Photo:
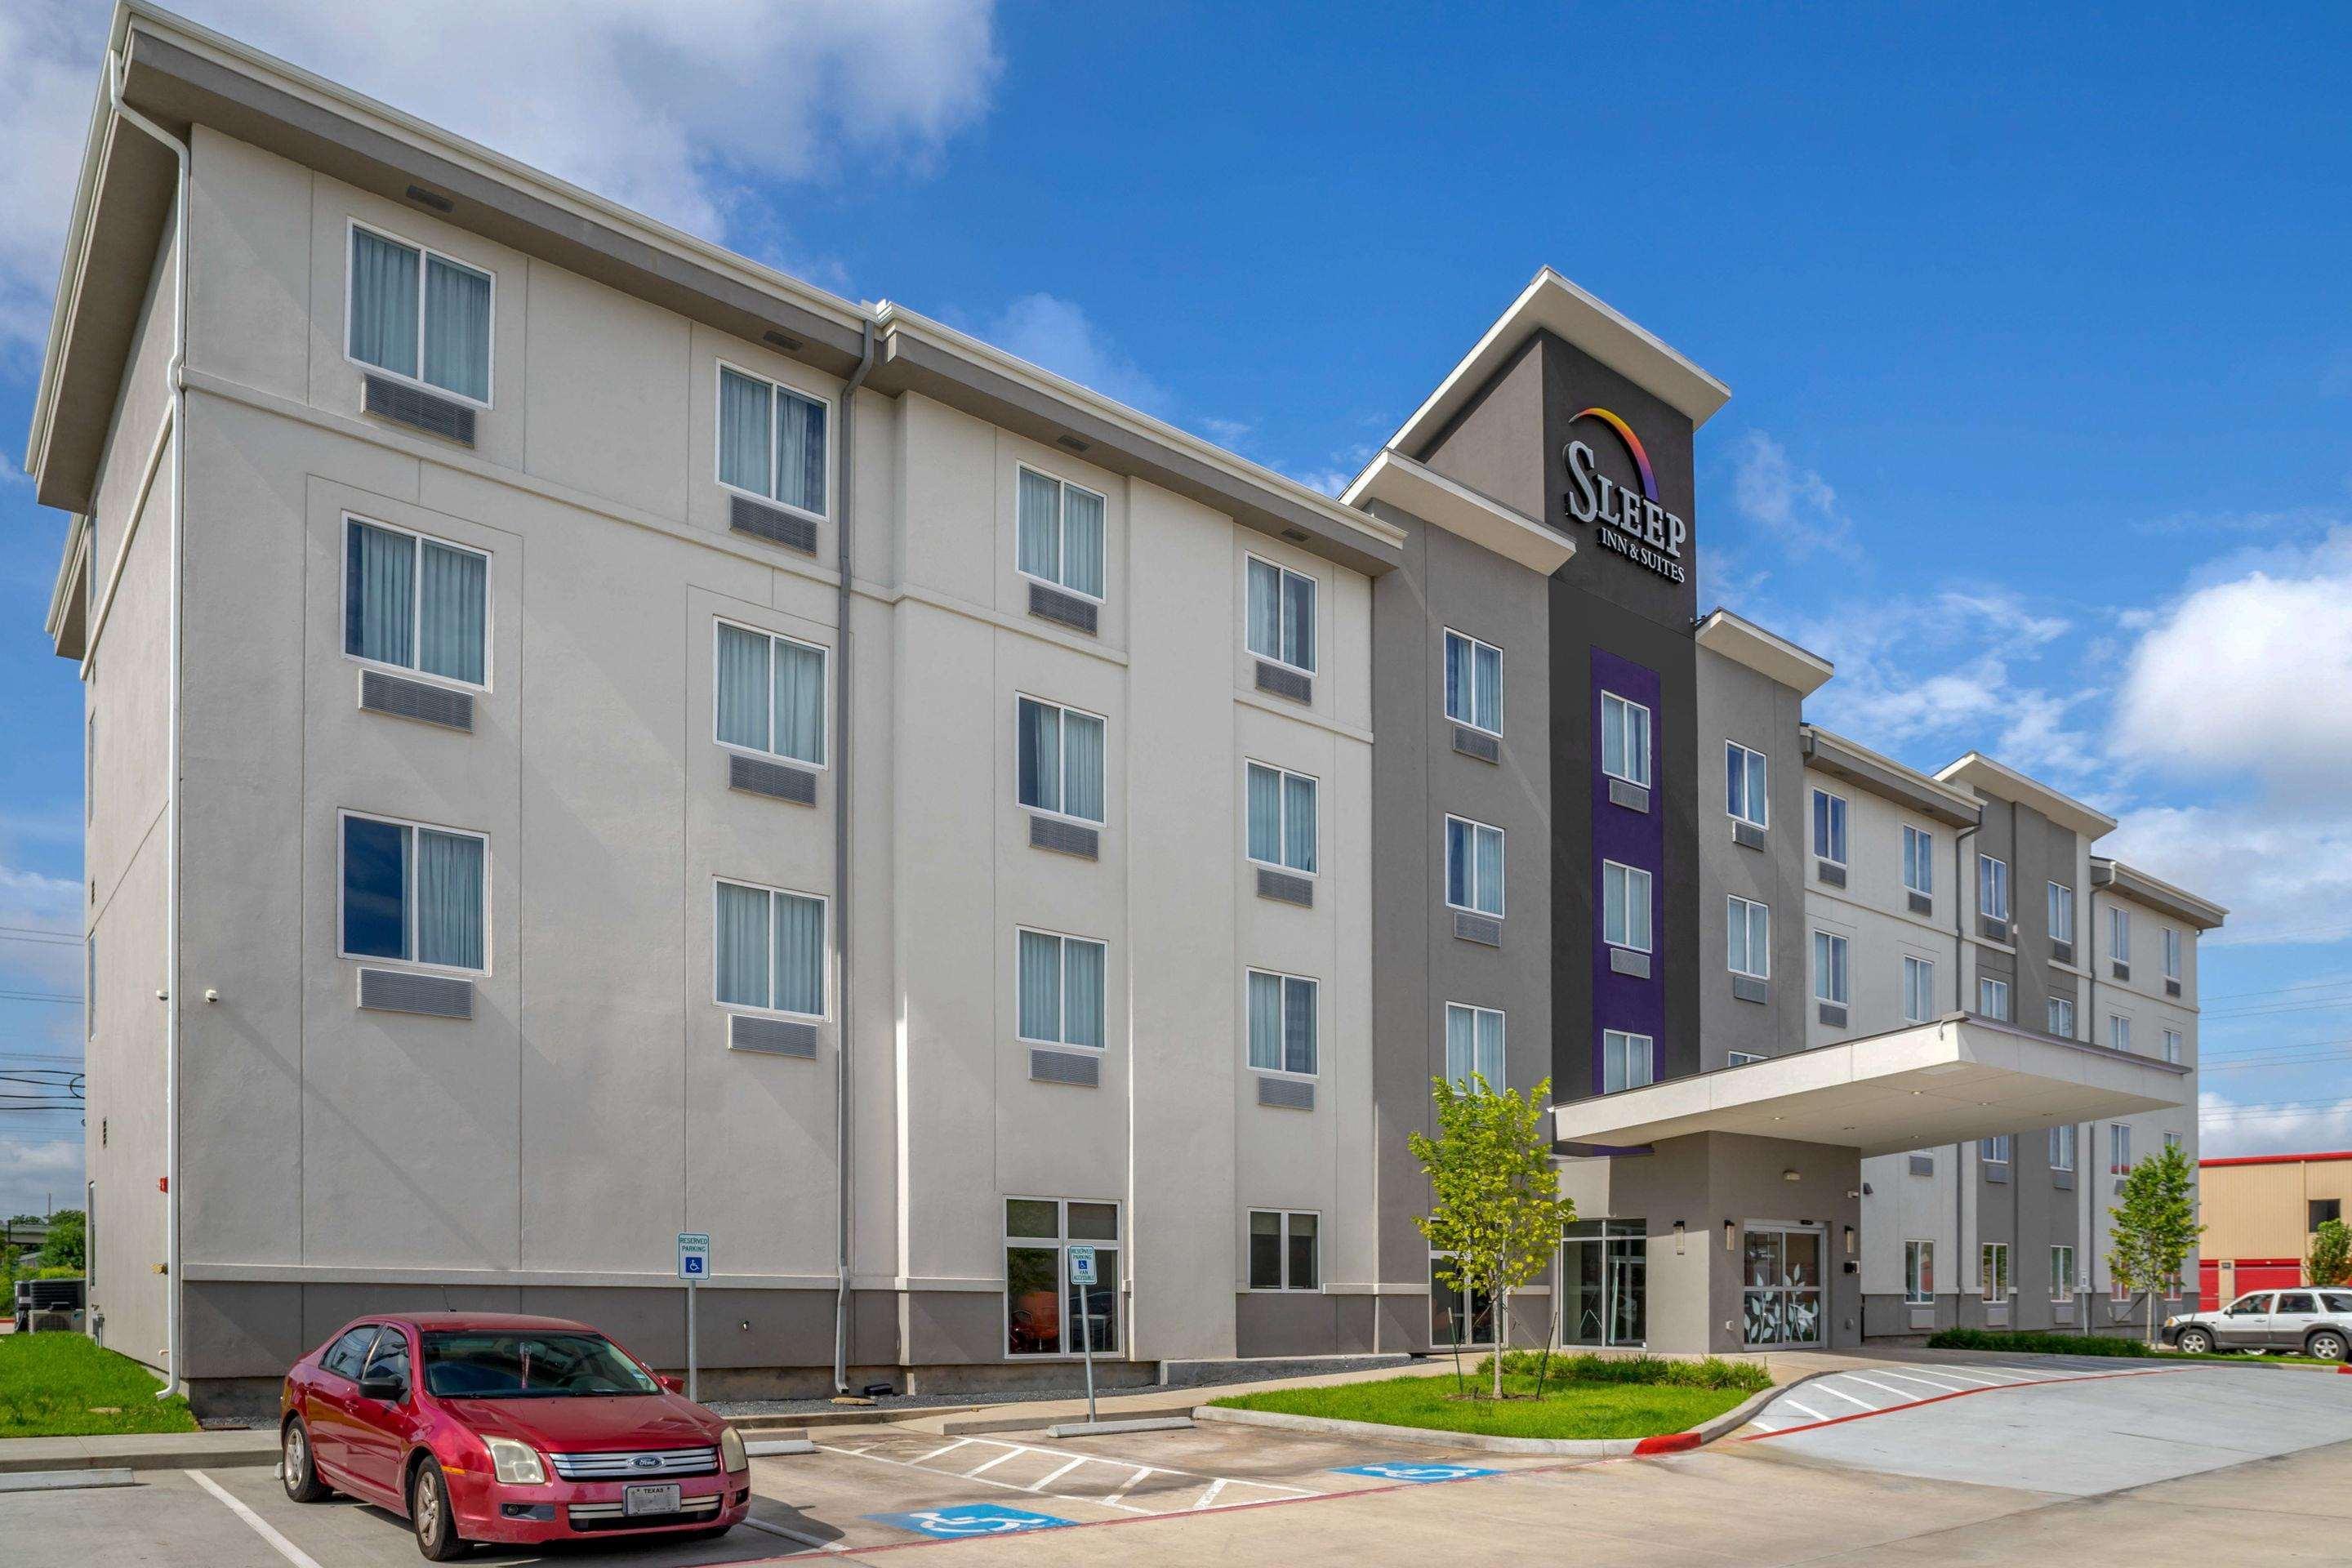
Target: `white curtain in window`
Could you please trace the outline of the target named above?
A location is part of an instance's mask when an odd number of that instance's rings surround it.
[[[413,667],[412,620],[415,541],[408,536],[354,521],[350,524],[347,577],[346,650],[356,657],[401,667]]]
[[[771,637],[722,624],[718,626],[717,688],[717,736],[723,743],[766,751],[770,745],[770,707],[769,697]]]
[[[1066,939],[1063,944],[1065,973],[1064,1039],[1070,1044],[1100,1047],[1104,1042],[1105,963],[1106,950],[1103,944]]]
[[[1284,983],[1284,1067],[1292,1073],[1313,1074],[1316,1070],[1316,1017],[1317,986],[1313,981],[1287,977]]]
[[[1046,811],[1063,810],[1061,781],[1061,710],[1024,698],[1018,704],[1017,736],[1020,804]]]
[[[1503,836],[1496,830],[1481,826],[1474,833],[1476,880],[1476,910],[1488,914],[1501,916],[1504,905]]]
[[[1024,1038],[1050,1041],[1063,1040],[1061,1016],[1062,986],[1061,963],[1063,944],[1058,938],[1024,931],[1018,936],[1018,1033]]]
[[[477,684],[483,680],[485,650],[487,557],[469,552],[452,549],[431,542],[421,542],[420,600],[417,668],[426,672]]]
[[[1475,712],[1474,676],[1471,644],[1465,637],[1450,633],[1445,637],[1446,713],[1448,717],[1463,722],[1472,722]]]
[[[1047,581],[1061,582],[1061,542],[1059,510],[1062,488],[1058,481],[1024,468],[1018,473],[1016,562],[1021,571]]]
[[[722,483],[763,496],[772,494],[771,449],[771,389],[767,384],[722,368],[719,384],[719,478]]]
[[[788,392],[780,392],[777,411],[779,430],[776,499],[812,512],[824,513],[826,503],[826,405]]]
[[[1449,1080],[1458,1085],[1466,1086],[1472,1073],[1475,1071],[1475,1012],[1471,1008],[1449,1005],[1446,1011],[1446,1075]]]
[[[1104,723],[1102,720],[1066,711],[1062,716],[1065,773],[1064,810],[1070,816],[1098,822],[1104,820]]]
[[[717,888],[716,970],[717,1000],[723,1005],[765,1007],[770,1005],[768,979],[770,899],[765,891],[722,882]]]
[[[822,900],[795,894],[774,894],[774,1008],[817,1017],[824,1013],[825,905]]]
[[[1280,572],[1267,563],[1252,558],[1247,564],[1247,610],[1246,646],[1251,652],[1271,658],[1283,658]]]
[[[1478,723],[1490,730],[1499,731],[1501,723],[1500,696],[1502,674],[1502,661],[1500,650],[1482,646],[1475,648],[1475,679],[1474,690]]]
[[[491,280],[488,275],[435,258],[429,258],[426,264],[423,380],[476,401],[488,401],[489,393]]]
[[[472,969],[483,967],[483,843],[477,838],[419,828],[416,835],[415,891],[416,901],[416,955],[419,962]]]
[[[1073,589],[1099,598],[1104,593],[1104,498],[1074,487],[1064,488],[1063,584]]]
[[[1449,819],[1446,824],[1446,858],[1447,900],[1450,904],[1465,908],[1471,907],[1470,825],[1458,820]]]
[[[405,376],[417,375],[419,252],[356,228],[352,232],[349,351],[353,359]]]
[[[1281,820],[1282,776],[1277,771],[1252,763],[1246,768],[1248,856],[1253,859],[1271,864],[1282,864],[1283,849]]]
[[[1498,1089],[1505,1087],[1504,1037],[1505,1016],[1500,1011],[1481,1010],[1476,1015],[1476,1068],[1491,1087]]]
[[[774,750],[782,755],[819,765],[824,761],[825,654],[820,649],[782,639],[774,643]]]
[[[1257,1069],[1280,1070],[1283,1066],[1283,983],[1279,976],[1253,973],[1248,975],[1248,1046],[1249,1066]]]
[[[1306,873],[1317,869],[1317,784],[1313,779],[1286,774],[1284,781],[1286,805],[1284,864]]]
[[[1311,578],[1286,573],[1283,581],[1283,659],[1302,669],[1312,670],[1315,667],[1315,581]]]

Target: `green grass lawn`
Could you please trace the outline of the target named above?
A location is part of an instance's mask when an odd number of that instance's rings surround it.
[[[197,1431],[184,1398],[155,1399],[161,1381],[145,1368],[76,1332],[45,1332],[0,1335],[0,1437],[38,1436]]]
[[[1509,1399],[1498,1405],[1487,1400],[1456,1398],[1457,1384],[1452,1375],[1418,1375],[1332,1386],[1272,1391],[1214,1400],[1221,1406],[1513,1437],[1581,1439],[1633,1438],[1678,1432],[1724,1414],[1750,1397],[1752,1391],[1741,1388],[1702,1388],[1626,1383],[1548,1382],[1542,1400]],[[1536,1384],[1533,1377],[1506,1375],[1506,1394],[1532,1394]],[[1470,1385],[1481,1391],[1489,1385],[1481,1380]]]

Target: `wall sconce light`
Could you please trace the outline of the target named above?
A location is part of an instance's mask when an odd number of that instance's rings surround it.
[[[1854,1256],[1856,1249],[1856,1235],[1855,1228],[1850,1225],[1843,1227],[1843,1250],[1848,1257]]]
[[[1781,1173],[1783,1181],[1790,1183],[1796,1183],[1801,1180],[1801,1173],[1794,1168],[1786,1169]]]
[[[1736,1250],[1737,1225],[1735,1221],[1727,1219],[1723,1226],[1724,1247],[1727,1252]]]
[[[1685,1256],[1685,1223],[1678,1219],[1673,1225],[1675,1256]]]

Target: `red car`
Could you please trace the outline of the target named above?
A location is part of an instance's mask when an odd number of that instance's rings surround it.
[[[598,1331],[575,1321],[527,1316],[445,1312],[356,1320],[288,1372],[281,1394],[282,1479],[290,1499],[311,1503],[340,1491],[408,1516],[424,1556],[438,1562],[463,1554],[468,1542],[532,1543],[636,1532],[692,1539],[719,1535],[746,1518],[751,1493],[747,1455],[739,1434]]]

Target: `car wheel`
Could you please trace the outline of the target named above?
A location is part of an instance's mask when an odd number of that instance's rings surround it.
[[[326,1500],[332,1492],[317,1476],[306,1424],[298,1414],[286,1423],[281,1440],[281,1478],[288,1498],[300,1503],[313,1503]]]
[[[2305,1348],[2308,1353],[2316,1359],[2341,1363],[2347,1359],[2347,1348],[2345,1335],[2336,1330],[2322,1330],[2311,1335],[2307,1341]]]
[[[450,1561],[465,1555],[468,1546],[457,1534],[447,1488],[436,1464],[429,1455],[416,1466],[410,1490],[411,1519],[420,1553],[429,1561]]]
[[[2186,1354],[2201,1355],[2211,1352],[2213,1346],[2211,1336],[2207,1331],[2197,1328],[2190,1328],[2182,1331],[2178,1338],[2178,1348]]]

